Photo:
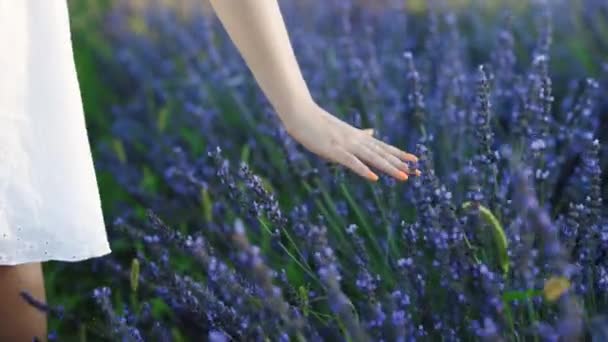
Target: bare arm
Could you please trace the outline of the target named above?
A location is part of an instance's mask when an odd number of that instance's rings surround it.
[[[312,101],[309,91],[298,66],[282,17],[277,0],[210,0],[211,3],[224,27],[252,72],[256,80],[279,115],[285,115],[293,105],[299,101]]]
[[[280,10],[278,0],[209,0],[222,24],[277,113],[289,134],[309,150],[326,159],[343,164],[362,177],[373,180],[379,179],[362,161],[365,161],[379,169],[401,180],[406,180],[410,171],[405,161],[417,161],[416,157],[372,137],[369,131],[356,128],[328,113],[317,105],[312,98],[296,60]],[[420,174],[417,170],[411,174]]]

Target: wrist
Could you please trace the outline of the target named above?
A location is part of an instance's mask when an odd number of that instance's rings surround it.
[[[273,106],[275,111],[284,125],[286,125],[293,120],[294,117],[301,115],[306,115],[307,112],[310,112],[310,108],[313,108],[317,104],[309,93],[304,94],[299,94],[291,97],[287,97],[278,102]]]

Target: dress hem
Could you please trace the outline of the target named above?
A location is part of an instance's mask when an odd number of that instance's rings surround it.
[[[6,260],[0,261],[0,266],[16,266],[22,264],[32,263],[53,261],[68,262],[78,262],[88,260],[94,258],[105,256],[111,253],[113,251],[108,247],[98,251],[89,251],[85,253],[68,255],[43,255],[39,257],[25,258],[16,259],[12,260]]]

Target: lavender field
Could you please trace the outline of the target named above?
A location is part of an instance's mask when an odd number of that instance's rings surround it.
[[[422,2],[422,7],[385,6],[371,8],[349,0],[280,3],[300,66],[315,100],[333,114],[359,128],[374,128],[378,138],[418,155],[421,175],[402,183],[382,174],[378,182],[368,182],[342,167],[329,164],[304,149],[288,135],[216,17],[194,9],[179,12],[167,5],[150,5],[136,11],[129,1],[116,1],[100,10],[98,26],[74,29],[76,51],[92,144],[113,254],[76,265],[51,264],[47,270],[51,340],[68,341],[608,341],[608,147],[608,3],[602,0],[493,2],[491,6],[482,1],[454,7],[446,1]]]

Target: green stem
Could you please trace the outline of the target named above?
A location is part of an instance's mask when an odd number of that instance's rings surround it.
[[[358,220],[372,242],[372,246],[377,254],[381,257],[382,252],[380,247],[376,240],[372,229],[365,219],[364,215],[363,215],[358,206],[350,194],[343,182],[340,186],[342,192],[353,211]]]
[[[331,201],[331,199],[327,193],[323,190],[321,192],[325,194],[323,197],[324,201],[330,206],[329,210],[319,199],[315,199],[315,203],[322,212],[325,217],[329,222],[330,228],[332,228],[340,241],[340,246],[348,246],[350,251],[354,252],[345,234],[344,233],[343,228],[345,225],[340,218],[335,207]],[[312,192],[312,187],[304,181],[302,181],[303,186],[308,192]]]
[[[535,323],[538,319],[533,307],[532,300],[528,300],[527,303],[528,313],[531,323],[530,321],[531,324]],[[539,341],[539,339],[537,335],[534,336],[534,341],[537,342]]]
[[[464,239],[465,243],[469,249],[473,251],[473,256],[474,260],[478,263],[481,263],[481,261],[477,256],[475,252],[476,250],[477,249],[473,246],[472,245],[466,236],[465,234]]]
[[[376,191],[374,191],[372,184],[369,184],[377,206],[379,210],[386,229],[386,236],[388,247],[387,245],[387,250],[385,254],[385,260],[388,264],[389,255],[395,256],[397,248],[394,240],[392,237],[392,233],[390,228],[390,224],[387,217],[386,212],[384,209],[385,206],[381,204],[380,199]]]
[[[384,270],[386,271],[381,273],[386,275],[385,283],[389,286],[394,283],[394,277],[393,273],[388,268],[388,263],[380,263],[379,260],[381,260],[383,254],[380,246],[375,238],[374,233],[370,225],[368,224],[358,206],[350,194],[344,183],[341,183],[340,186],[342,192],[352,209],[366,234],[371,242],[371,246],[377,257],[371,257],[370,262],[374,263],[375,268],[378,270]]]
[[[289,257],[304,271],[314,280],[318,283],[322,285],[320,281],[316,276],[313,271],[308,269],[310,268],[304,266],[289,250],[283,243],[279,241],[278,243]],[[273,234],[269,227],[261,220],[258,220],[261,224],[264,229],[272,236]]]

